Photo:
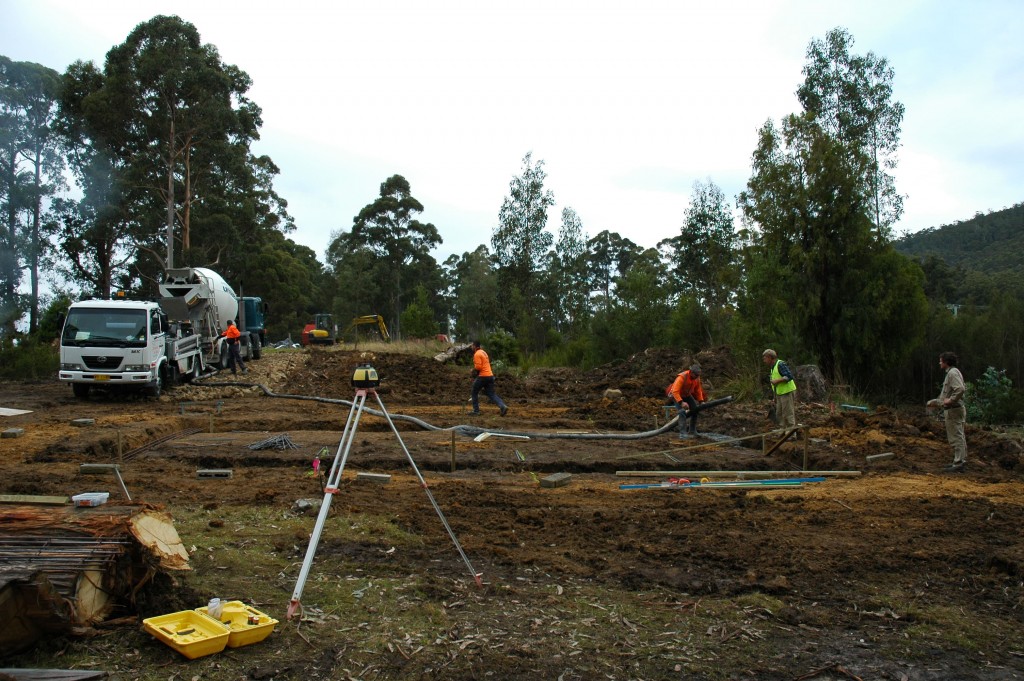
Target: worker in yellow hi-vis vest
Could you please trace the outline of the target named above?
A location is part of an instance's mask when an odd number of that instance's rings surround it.
[[[797,388],[793,374],[785,362],[779,359],[776,352],[772,349],[766,349],[763,353],[763,362],[771,367],[769,378],[774,395],[776,423],[781,428],[792,428],[796,427],[795,408],[795,392]]]

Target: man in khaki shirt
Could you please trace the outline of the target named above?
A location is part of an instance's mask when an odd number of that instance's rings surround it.
[[[943,409],[948,443],[953,447],[954,461],[945,469],[952,472],[962,471],[966,463],[967,454],[965,433],[966,409],[963,402],[965,384],[961,371],[957,368],[958,358],[954,352],[943,352],[939,358],[940,366],[946,373],[939,398],[928,401],[929,406]]]

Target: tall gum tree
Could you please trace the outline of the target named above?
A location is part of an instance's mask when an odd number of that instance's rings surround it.
[[[762,252],[751,260],[765,270],[748,277],[746,309],[776,298],[785,302],[783,309],[828,378],[843,376],[849,383],[867,387],[910,353],[920,340],[919,325],[927,311],[915,266],[900,262],[887,238],[887,223],[899,214],[889,211],[880,223],[875,181],[878,138],[868,133],[883,116],[877,106],[901,112],[903,108],[878,95],[887,85],[873,82],[860,66],[873,60],[849,55],[850,34],[837,29],[828,38],[839,47],[823,53],[819,42],[811,42],[800,99],[810,108],[784,118],[780,129],[769,121],[762,127],[747,186],[738,199],[745,219],[755,236],[753,247]],[[894,150],[898,144],[898,127],[888,129],[891,136],[884,148]],[[876,353],[867,338],[888,344],[886,353]],[[888,337],[886,328],[907,330],[900,337]],[[892,78],[892,69],[874,70],[869,73]],[[888,286],[872,286],[876,277],[886,277]],[[859,334],[850,332],[854,322],[861,324]],[[868,320],[862,311],[874,310]]]
[[[196,27],[175,16],[158,16],[137,26],[123,43],[109,50],[102,72],[90,65],[74,64],[65,77],[64,119],[71,143],[88,146],[90,151],[79,155],[83,162],[109,166],[111,174],[105,188],[96,184],[92,206],[113,205],[120,224],[118,234],[153,257],[133,264],[155,276],[154,265],[206,264],[231,250],[232,245],[265,241],[262,230],[288,231],[292,225],[284,204],[268,185],[277,171],[269,159],[254,157],[249,150],[261,124],[261,111],[246,95],[252,82],[238,67],[222,63],[216,47],[202,43]],[[220,268],[225,275],[245,269],[244,253],[236,253],[232,265]],[[204,226],[200,235],[192,228],[197,224]]]
[[[52,130],[61,88],[60,75],[54,70],[29,62],[16,62],[0,55],[0,203],[3,219],[0,229],[0,327],[7,336],[13,334],[16,321],[23,315],[19,292],[24,270],[28,272],[29,290],[25,306],[29,314],[29,332],[37,329],[39,317],[40,268],[49,251],[49,227],[53,222],[46,217],[49,199],[65,185],[63,178],[64,163],[58,149],[58,135]]]
[[[338,270],[349,270],[353,264],[347,262],[350,252],[362,253],[365,261],[358,266],[373,280],[371,284],[385,295],[389,309],[388,320],[396,336],[401,336],[401,313],[403,309],[403,300],[412,295],[419,284],[436,291],[439,287],[440,271],[430,251],[442,243],[438,230],[432,223],[423,223],[416,218],[425,208],[412,194],[409,182],[402,175],[392,175],[381,184],[379,197],[362,209],[354,219],[351,231],[337,235],[329,247]]]
[[[531,310],[535,308],[539,294],[538,275],[544,268],[549,250],[553,242],[553,235],[546,230],[548,211],[555,203],[553,192],[545,188],[546,173],[543,160],[533,161],[531,152],[523,157],[522,173],[511,180],[508,195],[503,201],[499,214],[499,224],[493,231],[491,243],[503,290],[523,301],[524,307],[507,310],[505,322],[510,328],[518,326],[528,331],[530,344],[542,344],[543,329],[536,328]]]

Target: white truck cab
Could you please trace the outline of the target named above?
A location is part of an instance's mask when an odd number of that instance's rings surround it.
[[[159,396],[162,388],[166,364],[169,360],[168,334],[169,324],[159,305],[153,302],[117,300],[89,300],[72,304],[65,319],[60,341],[60,362],[59,381],[71,384],[76,397],[85,398],[92,387],[144,389],[150,396]],[[186,361],[187,368],[191,370],[194,366]]]

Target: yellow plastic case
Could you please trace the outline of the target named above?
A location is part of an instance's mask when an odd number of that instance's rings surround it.
[[[228,643],[230,631],[228,627],[216,620],[194,610],[186,610],[143,620],[143,629],[190,660],[222,651]]]
[[[232,648],[248,645],[262,641],[273,631],[278,621],[262,612],[239,601],[227,601],[223,606],[220,623],[229,629],[229,635],[226,646]],[[196,608],[196,612],[210,619],[207,607]]]

